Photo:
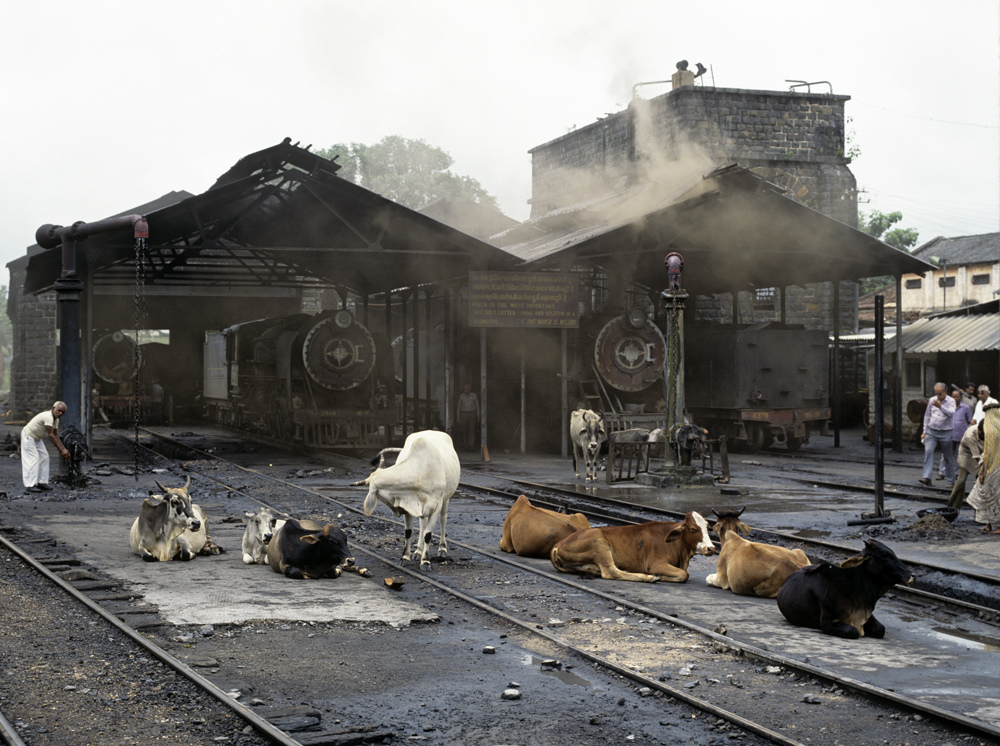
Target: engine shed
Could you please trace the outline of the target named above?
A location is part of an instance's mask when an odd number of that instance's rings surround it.
[[[101,223],[42,227],[27,256],[10,264],[13,291],[7,308],[16,326],[12,414],[23,416],[60,396],[70,405],[64,425],[78,425],[83,431],[109,415],[120,422],[157,420],[157,403],[164,407],[163,422],[212,415],[224,422],[316,446],[380,447],[411,429],[434,426],[430,392],[437,387],[440,401],[451,400],[453,352],[439,340],[458,314],[456,283],[473,271],[508,269],[517,259],[491,245],[340,178],[337,165],[288,140],[244,157],[202,195],[177,193]],[[79,357],[67,352],[79,335]],[[140,220],[149,227],[140,237]]]
[[[134,211],[148,223],[148,237],[121,227],[57,246],[53,236],[73,237],[74,228],[40,230],[40,246],[10,266],[14,279],[9,308],[22,344],[15,352],[13,414],[32,412],[76,386],[80,427],[84,432],[107,415],[124,422],[170,422],[203,417],[309,447],[371,449],[400,442],[409,431],[437,427],[455,431],[457,394],[469,383],[483,407],[476,446],[566,453],[568,412],[580,405],[601,409],[615,429],[659,426],[664,416],[662,373],[667,357],[664,254],[679,251],[686,262],[683,283],[695,306],[683,326],[691,389],[708,392],[688,402],[698,419],[758,447],[775,434],[791,448],[809,422],[827,422],[832,404],[824,348],[817,351],[786,313],[788,288],[827,282],[836,308],[840,284],[867,276],[927,271],[931,266],[791,199],[784,188],[734,164],[671,186],[642,183],[537,216],[485,242],[337,177],[337,165],[287,141],[244,157],[202,195],[178,194]],[[736,348],[762,329],[752,313],[761,288],[780,293],[780,314],[768,324],[795,341],[778,348],[797,354],[790,377],[762,385],[774,366],[751,361]],[[31,360],[45,353],[45,337],[27,326],[33,303],[49,307],[60,323],[48,342],[60,351],[60,375],[31,375]],[[514,281],[513,302],[532,296],[532,308],[501,308],[504,283]],[[65,352],[78,327],[79,361]],[[698,308],[728,306],[721,319]],[[66,369],[75,367],[77,379],[67,386]],[[691,347],[713,335],[717,343]]]

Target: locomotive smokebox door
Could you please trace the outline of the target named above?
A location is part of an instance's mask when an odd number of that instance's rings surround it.
[[[354,321],[349,311],[341,310],[331,317],[324,318],[313,326],[306,335],[302,350],[303,363],[311,378],[320,385],[331,390],[346,390],[357,387],[367,379],[375,364],[375,344],[370,332],[363,326]]]
[[[662,334],[641,309],[633,309],[629,314],[617,317],[608,322],[599,333],[595,345],[595,360],[597,369],[604,380],[615,389],[627,392],[643,391],[661,379],[666,357],[666,345]]]

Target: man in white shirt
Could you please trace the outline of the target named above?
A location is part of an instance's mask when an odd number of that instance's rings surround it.
[[[978,401],[970,424],[977,424],[983,421],[984,413],[984,407],[991,403],[996,404],[997,400],[991,397],[989,387],[981,384],[978,388]]]
[[[56,401],[51,408],[38,414],[23,427],[21,435],[22,480],[27,491],[36,493],[53,489],[48,483],[49,477],[49,455],[42,439],[46,437],[56,446],[63,459],[68,460],[71,453],[62,443],[58,435],[58,421],[66,411],[66,405],[60,401]]]

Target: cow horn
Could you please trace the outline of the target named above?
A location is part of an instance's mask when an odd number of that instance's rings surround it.
[[[745,511],[747,506],[745,505],[737,512],[736,513],[736,517],[740,517],[744,512]]]
[[[188,474],[186,480],[185,484],[182,489],[186,491],[189,489],[191,482],[190,474],[189,476]]]
[[[166,487],[161,483],[157,480],[154,480],[154,482],[161,491],[164,494],[168,494],[168,488]]]

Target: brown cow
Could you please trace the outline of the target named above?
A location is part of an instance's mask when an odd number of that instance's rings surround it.
[[[543,558],[548,558],[553,547],[560,541],[576,531],[591,528],[587,518],[581,513],[568,515],[533,506],[523,493],[517,499],[505,518],[501,540],[499,546],[504,552],[514,552],[520,556]]]
[[[714,546],[709,538],[707,520],[696,512],[688,512],[682,522],[653,522],[631,526],[593,528],[577,532],[558,543],[552,550],[550,558],[556,569],[562,572],[591,573],[609,579],[648,582],[663,580],[670,582],[685,582],[689,576],[687,568],[691,558],[695,553],[711,556],[714,552]]]
[[[811,563],[802,549],[791,549],[748,541],[738,534],[749,535],[751,529],[739,519],[746,507],[740,510],[712,510],[718,519],[712,529],[720,537],[721,548],[717,561],[717,572],[706,577],[706,585],[732,590],[735,594],[775,598],[786,578],[798,569]]]

